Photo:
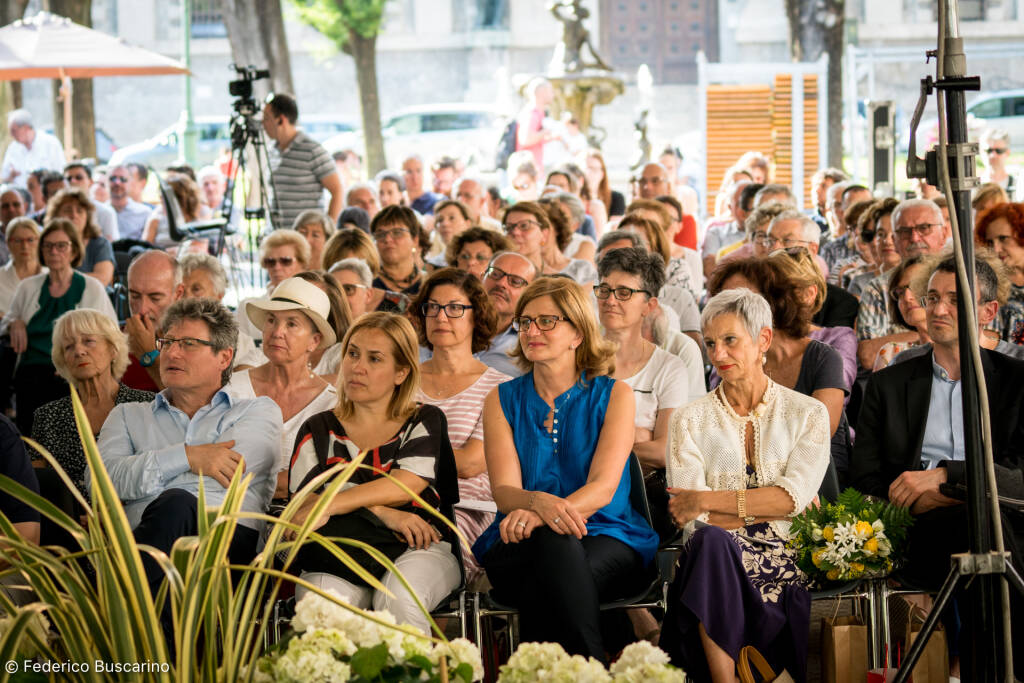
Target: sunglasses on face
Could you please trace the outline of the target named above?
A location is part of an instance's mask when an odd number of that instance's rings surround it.
[[[999,155],[1006,154],[1009,150],[1006,148],[996,148],[990,147],[985,150],[986,154],[995,154]]]
[[[109,181],[113,183],[127,183],[129,179],[126,176],[114,175],[109,176]]]
[[[291,266],[295,260],[293,257],[280,257],[276,258],[272,257],[265,257],[262,261],[262,265],[265,269],[269,269],[273,268],[279,264],[281,266],[286,268]]]

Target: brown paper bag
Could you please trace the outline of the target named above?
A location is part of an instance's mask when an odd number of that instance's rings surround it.
[[[949,669],[948,652],[945,632],[940,621],[929,639],[911,675],[912,683],[947,683],[949,679]],[[913,608],[910,613],[907,624],[904,653],[907,652],[920,633],[922,624],[928,615],[919,608]]]
[[[821,653],[822,683],[861,683],[865,681],[868,668],[868,641],[867,628],[860,618],[851,616],[822,618]]]

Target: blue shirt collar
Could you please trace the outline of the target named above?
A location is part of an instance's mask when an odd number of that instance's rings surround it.
[[[159,410],[169,410],[173,407],[170,401],[170,389],[165,389],[156,394],[152,407],[155,414]],[[225,404],[229,407],[234,406],[234,398],[222,386],[214,395],[208,405],[214,406]]]
[[[950,378],[948,373],[935,359],[934,350],[931,355],[932,369],[934,378],[947,383],[955,384],[960,380],[954,380]]]

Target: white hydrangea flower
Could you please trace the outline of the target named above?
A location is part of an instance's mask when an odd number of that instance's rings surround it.
[[[485,673],[480,652],[474,642],[464,638],[457,638],[445,643],[436,643],[430,658],[434,663],[439,662],[442,656],[447,656],[449,660],[449,671],[462,663],[470,664],[473,670],[473,680],[478,681],[483,679]]]
[[[623,650],[618,660],[612,664],[610,671],[614,674],[622,670],[646,664],[661,666],[669,663],[669,657],[664,651],[644,639],[630,644]]]
[[[537,680],[546,683],[611,683],[611,677],[601,662],[593,658],[585,658],[579,655],[574,655],[560,660],[543,676],[538,676]]]
[[[501,666],[498,683],[533,683],[540,680],[546,680],[548,673],[563,659],[569,658],[563,648],[558,643],[540,643],[531,642],[521,644],[506,664]]]
[[[614,683],[646,683],[651,680],[663,683],[684,683],[685,677],[681,670],[669,668],[669,657],[664,651],[646,641],[638,641],[626,647],[616,662],[610,668]]]
[[[303,635],[290,641],[287,650],[272,663],[273,680],[279,683],[340,683],[348,680],[351,676],[351,669],[348,664],[339,660],[338,656],[352,655],[357,649],[345,633],[335,629],[316,629],[306,631]]]

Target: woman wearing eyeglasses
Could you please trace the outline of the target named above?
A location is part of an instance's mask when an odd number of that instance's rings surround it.
[[[29,217],[19,217],[10,221],[6,227],[5,239],[12,257],[0,270],[0,318],[10,308],[16,288],[20,282],[28,277],[38,274],[43,270],[39,256],[39,226]]]
[[[106,286],[112,283],[114,272],[114,254],[110,242],[102,236],[101,230],[95,219],[95,206],[85,191],[77,188],[65,188],[52,197],[47,205],[46,223],[59,217],[68,219],[75,227],[79,234],[82,245],[82,260],[76,267],[80,271],[97,279]]]
[[[978,243],[990,247],[1008,270],[1008,278],[1010,282],[1010,292],[1007,300],[999,309],[999,320],[1002,340],[1019,345],[1024,344],[1024,203],[1003,203],[996,205],[978,217],[975,238]]]
[[[630,473],[626,463],[634,441],[634,402],[631,387],[608,376],[615,369],[614,344],[601,338],[587,292],[565,277],[540,277],[522,291],[513,322],[519,332],[519,345],[512,354],[527,374],[492,389],[484,404],[484,452],[499,515],[473,546],[474,553],[488,573],[496,600],[519,608],[523,640],[558,641],[568,652],[607,660],[599,623],[599,604],[634,592],[650,577],[643,569],[651,564],[658,541],[657,535],[630,502]]]
[[[888,342],[879,349],[873,364],[873,372],[887,367],[898,354],[911,348],[931,342],[927,329],[926,312],[913,288],[914,280],[925,272],[924,257],[916,256],[903,261],[891,271],[890,284],[887,303],[890,319],[899,326],[917,332],[918,338],[913,340]]]
[[[116,320],[116,315],[103,285],[97,280],[74,270],[83,258],[83,247],[78,232],[68,219],[58,218],[48,222],[40,236],[39,257],[50,271],[26,278],[18,284],[9,310],[0,324],[0,336],[9,330],[13,352],[19,354],[13,383],[17,400],[17,426],[22,433],[30,433],[33,415],[37,407],[68,394],[67,384],[56,375],[51,357],[53,324],[63,313],[78,308],[92,308]]]
[[[335,331],[327,320],[332,311],[328,295],[313,283],[298,276],[281,282],[269,299],[248,301],[245,308],[247,316],[263,333],[262,351],[268,361],[258,367],[234,372],[225,388],[232,396],[244,399],[267,396],[275,401],[281,409],[284,424],[279,458],[275,468],[276,484],[274,498],[286,498],[288,494],[288,462],[293,450],[298,429],[311,415],[333,408],[337,401],[337,392],[330,383],[313,371],[312,356],[336,343]]]
[[[469,272],[482,281],[488,265],[495,254],[505,251],[510,251],[514,249],[513,243],[505,236],[491,229],[480,227],[472,227],[453,237],[448,246],[446,257],[448,265]]]
[[[446,414],[448,433],[454,452],[459,479],[460,501],[493,501],[484,455],[482,410],[486,396],[497,385],[512,378],[476,360],[472,354],[487,349],[496,327],[496,313],[479,280],[468,272],[445,267],[429,276],[411,305],[410,314],[418,333],[420,345],[432,350],[432,358],[419,364],[421,373],[417,402],[438,406]],[[494,519],[494,513],[457,506],[455,513],[458,526],[471,544]],[[471,552],[463,545],[462,553],[468,583],[483,574]]]
[[[571,239],[572,232],[559,207],[555,205],[544,206],[536,202],[518,202],[506,211],[503,224],[504,231],[514,243],[517,251],[533,263],[539,274],[565,274],[578,283],[589,286],[596,280],[597,274],[593,263],[584,260],[566,258],[561,252]]]
[[[419,290],[424,274],[420,268],[417,253],[421,227],[415,213],[411,208],[400,206],[390,206],[383,209],[375,215],[371,223],[370,230],[380,257],[380,270],[373,283],[375,288],[396,292],[408,296],[414,296]]]

